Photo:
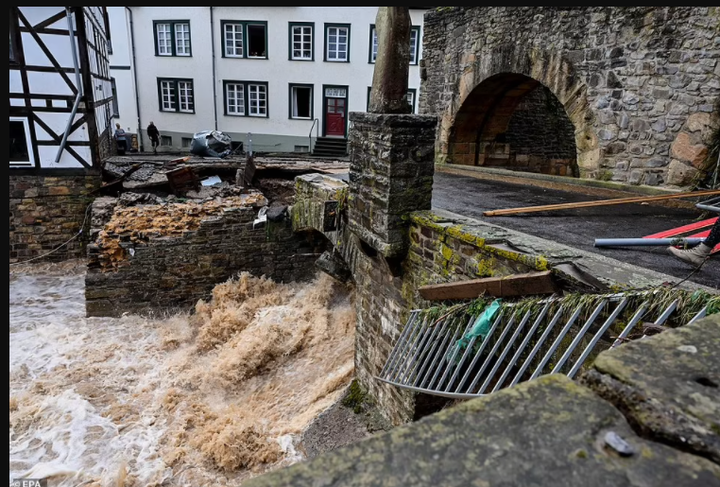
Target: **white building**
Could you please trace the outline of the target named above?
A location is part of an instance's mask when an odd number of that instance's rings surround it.
[[[378,7],[109,7],[113,51],[110,57],[110,68],[117,96],[117,119],[129,133],[143,133],[151,120],[161,132],[161,149],[178,150],[189,147],[193,133],[209,129],[221,130],[247,145],[251,133],[253,150],[267,152],[308,151],[317,137],[347,138],[348,111],[367,111],[377,44],[373,29]],[[420,80],[418,63],[421,57],[423,9],[411,8],[412,32],[408,98],[416,114]],[[150,150],[148,138],[143,136],[140,149]]]

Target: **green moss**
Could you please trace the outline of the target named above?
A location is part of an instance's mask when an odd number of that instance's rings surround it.
[[[367,397],[367,393],[360,385],[356,378],[351,383],[347,393],[341,402],[344,407],[352,408],[355,414],[359,414],[363,412],[363,404]]]

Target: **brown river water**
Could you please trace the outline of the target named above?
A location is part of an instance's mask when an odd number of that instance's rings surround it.
[[[281,284],[244,274],[215,287],[212,300],[198,302],[194,312],[152,318],[129,315],[118,318],[86,318],[84,308],[84,266],[76,263],[11,267],[9,296],[10,334],[10,478],[49,478],[51,486],[197,486],[240,485],[244,479],[303,460],[299,434],[318,414],[337,401],[353,375],[354,316],[352,290],[322,273],[305,284]]]

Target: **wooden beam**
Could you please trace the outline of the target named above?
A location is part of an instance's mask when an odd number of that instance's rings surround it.
[[[525,207],[487,211],[483,212],[483,216],[494,216],[511,215],[519,213],[523,213],[569,209],[604,206],[631,203],[638,203],[665,200],[682,198],[720,195],[720,190],[707,190],[700,191],[653,196],[635,197],[602,200],[557,204]]]
[[[483,294],[495,297],[509,297],[542,294],[552,294],[557,290],[551,276],[551,271],[543,271],[524,274],[519,274],[500,277],[494,277],[430,285],[420,287],[419,292],[422,298],[430,301],[472,299],[476,298]]]

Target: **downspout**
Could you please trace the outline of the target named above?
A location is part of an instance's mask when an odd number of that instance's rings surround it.
[[[137,71],[136,56],[134,32],[133,15],[132,10],[127,6],[125,7],[129,13],[129,19],[131,43],[132,61],[132,67],[136,102],[137,122],[138,124],[137,129],[139,149],[140,152],[144,152],[144,146],[142,132],[142,128],[140,112],[140,106],[138,86]]]
[[[212,67],[213,98],[214,118],[214,129],[218,131],[218,121],[217,98],[216,75],[216,67],[215,42],[214,27],[213,12],[213,8],[211,5],[210,10],[211,38]]]
[[[80,102],[83,96],[83,86],[82,84],[78,59],[74,31],[75,27],[72,18],[70,7],[65,7],[66,14],[74,68],[77,92],[73,107],[55,159],[55,163],[59,163],[63,151],[66,145],[74,120],[76,114],[78,110]]]

